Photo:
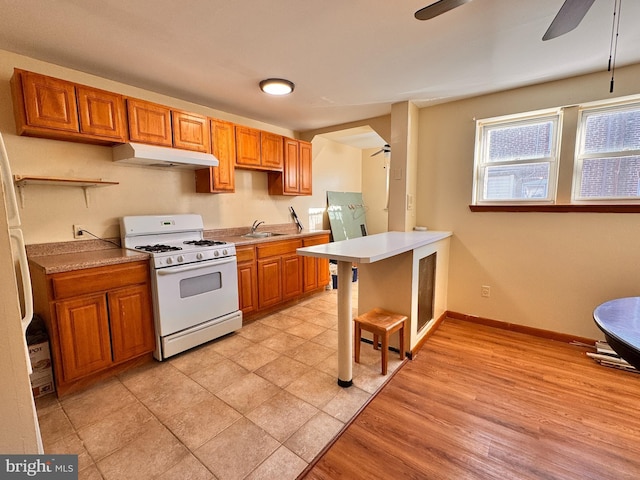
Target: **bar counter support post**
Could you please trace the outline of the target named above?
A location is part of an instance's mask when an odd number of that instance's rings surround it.
[[[338,290],[337,294],[338,312],[338,385],[342,387],[349,387],[353,384],[352,379],[353,337],[352,304],[352,261],[338,261]]]

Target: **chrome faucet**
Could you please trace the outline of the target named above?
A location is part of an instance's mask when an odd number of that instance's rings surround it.
[[[252,234],[255,233],[255,232],[259,226],[260,225],[264,223],[264,221],[261,221],[255,220],[252,225],[250,233]]]

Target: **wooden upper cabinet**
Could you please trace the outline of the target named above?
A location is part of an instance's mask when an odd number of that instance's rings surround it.
[[[111,138],[116,142],[126,142],[126,133],[124,113],[124,100],[121,95],[89,87],[77,86],[76,91],[81,133]]]
[[[212,167],[196,170],[196,192],[201,193],[230,193],[235,191],[235,170],[234,166],[236,157],[235,124],[217,119],[211,119],[211,133],[212,153],[218,160],[220,164],[216,167]]]
[[[237,125],[235,127],[236,153],[236,166],[250,168],[259,168],[261,164],[260,137],[260,131],[258,130],[243,126]]]
[[[283,142],[284,150],[283,172],[269,172],[268,177],[268,190],[271,195],[312,195],[312,145],[308,142],[288,138],[284,138]]]
[[[236,135],[236,167],[243,168],[270,171],[282,171],[283,167],[283,145],[282,141],[283,137],[279,135],[244,126],[236,125],[235,129]]]
[[[76,100],[75,87],[73,83],[47,76],[16,69],[11,80],[17,131],[21,135],[31,135],[51,131],[50,139],[64,132],[79,133],[79,125]]]
[[[207,153],[211,153],[211,143],[209,125],[209,119],[205,116],[176,110],[172,110],[173,147],[177,148]]]
[[[299,175],[299,141],[285,137],[284,142],[284,165],[283,178],[284,182],[283,187],[283,193],[297,194],[299,191],[298,183]]]
[[[312,195],[312,143],[304,141],[299,141],[299,193],[302,195]]]
[[[173,145],[172,139],[171,118],[171,111],[168,107],[137,99],[127,98],[127,109],[129,125],[129,137],[131,141],[170,147]]]
[[[26,135],[52,139],[109,145],[126,141],[124,101],[121,95],[31,72],[15,69],[11,82],[17,134]]]
[[[261,152],[261,166],[269,170],[283,170],[283,136],[272,133],[263,131],[260,132]]]

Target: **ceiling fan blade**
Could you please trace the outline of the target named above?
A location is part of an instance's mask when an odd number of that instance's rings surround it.
[[[543,41],[549,40],[570,32],[578,26],[594,2],[596,0],[565,0],[565,1],[546,32],[542,38]]]
[[[370,155],[370,157],[376,156],[377,155],[381,153],[390,153],[391,149],[389,144],[385,144],[380,150]]]
[[[416,19],[421,20],[428,20],[471,1],[472,0],[440,0],[417,11],[416,11],[414,15]]]

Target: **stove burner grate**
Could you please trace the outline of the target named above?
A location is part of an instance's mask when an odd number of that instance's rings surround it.
[[[198,246],[215,246],[227,244],[223,241],[207,240],[188,240],[190,241],[185,241],[182,243]]]
[[[181,247],[165,245],[157,244],[155,245],[151,245],[137,246],[134,248],[148,252],[155,253],[161,253],[165,252],[182,250]]]

